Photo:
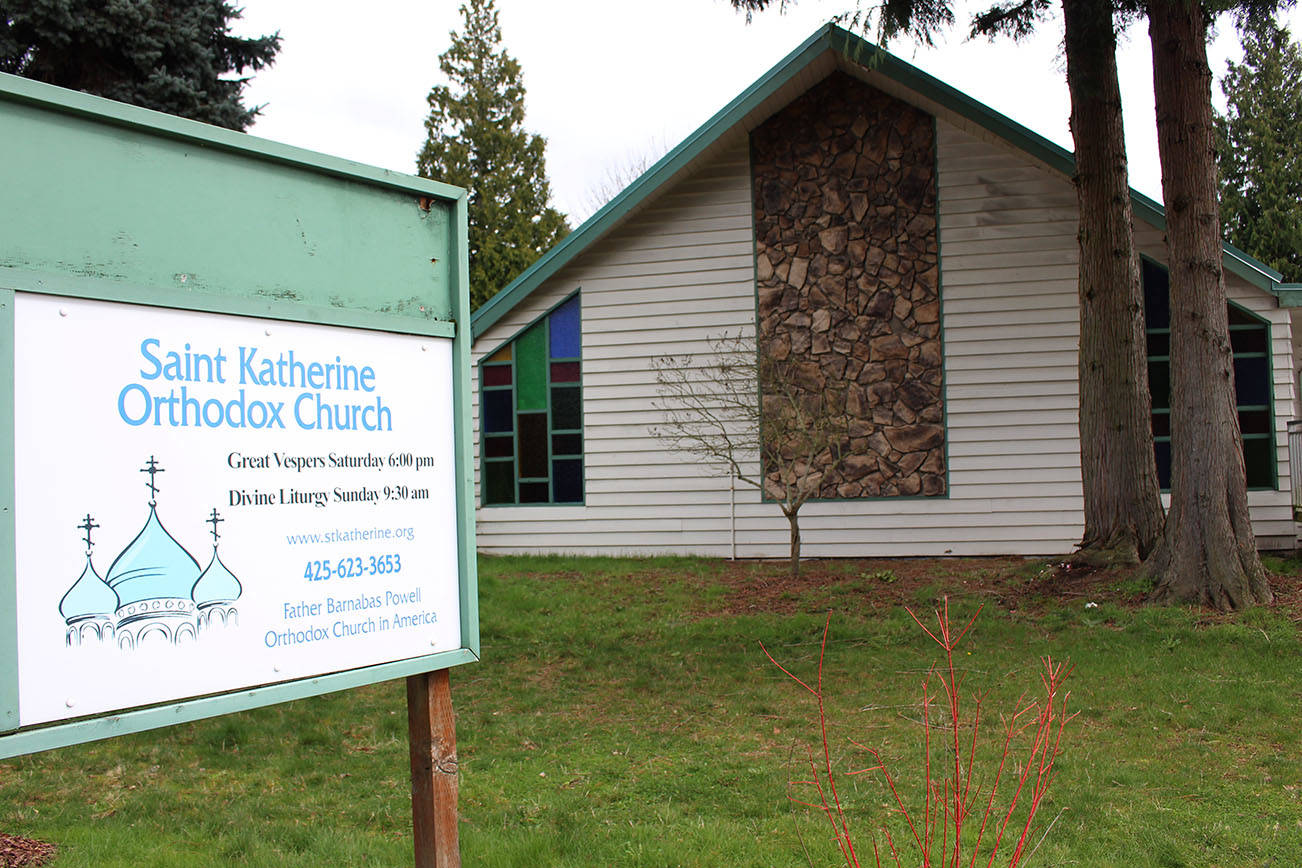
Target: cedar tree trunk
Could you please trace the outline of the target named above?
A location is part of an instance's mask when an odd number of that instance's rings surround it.
[[[1153,447],[1142,294],[1133,237],[1133,221],[1117,71],[1113,3],[1108,0],[1063,0],[1066,60],[1076,161],[1075,183],[1079,209],[1079,410],[1085,530],[1076,561],[1096,565],[1137,564],[1151,553],[1161,533],[1163,520]]]
[[[1161,542],[1145,564],[1145,571],[1157,581],[1153,599],[1196,602],[1222,609],[1237,609],[1273,599],[1256,548],[1248,511],[1241,435],[1237,420],[1223,272],[1210,88],[1212,76],[1205,54],[1209,18],[1200,3],[1183,0],[1150,0],[1148,7],[1153,60],[1156,115],[1166,217],[1170,283],[1171,336],[1170,341],[1172,468],[1170,509]]]

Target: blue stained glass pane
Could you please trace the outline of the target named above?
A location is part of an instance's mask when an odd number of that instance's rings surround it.
[[[1166,267],[1143,258],[1141,262],[1141,281],[1145,301],[1146,329],[1165,329],[1170,327],[1169,292],[1169,277]]]
[[[550,358],[576,358],[581,355],[580,344],[580,311],[579,296],[576,295],[552,312],[549,318],[550,344]]]
[[[1264,357],[1234,358],[1236,405],[1267,405],[1270,400],[1269,366],[1268,359]]]
[[[552,462],[553,474],[554,500],[559,503],[568,503],[581,502],[583,498],[582,481],[582,460],[556,460]]]
[[[1166,490],[1170,488],[1171,480],[1171,442],[1158,442],[1154,443],[1158,478],[1160,488]]]
[[[514,407],[513,394],[511,390],[501,390],[483,392],[483,428],[486,433],[493,433],[510,432],[514,430]]]

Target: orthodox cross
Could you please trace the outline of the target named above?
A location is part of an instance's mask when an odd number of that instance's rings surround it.
[[[77,526],[80,529],[84,530],[85,534],[83,538],[87,547],[87,555],[89,556],[92,546],[91,536],[94,529],[101,526],[94,522],[91,516],[88,512],[83,522]]]
[[[214,548],[216,548],[219,537],[218,528],[218,523],[226,521],[220,515],[214,507],[210,516],[205,522],[212,525],[212,534],[214,541]]]
[[[150,504],[151,508],[156,506],[156,495],[159,489],[155,485],[155,478],[157,473],[165,472],[163,468],[158,467],[155,457],[151,455],[146,466],[139,471],[149,473],[149,482],[147,486],[151,493]]]

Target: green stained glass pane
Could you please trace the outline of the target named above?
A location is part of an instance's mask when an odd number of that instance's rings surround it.
[[[1259,439],[1244,439],[1243,448],[1247,486],[1251,488],[1273,488],[1275,471],[1273,451],[1269,437]]]
[[[515,487],[514,466],[512,462],[485,462],[484,467],[484,478],[485,502],[489,504],[506,504],[515,502]]]
[[[1170,368],[1168,362],[1160,361],[1150,361],[1148,365],[1149,383],[1153,409],[1166,409],[1170,407]]]
[[[552,387],[552,429],[560,431],[582,429],[582,408],[579,388],[574,387]]]
[[[517,411],[547,410],[547,393],[548,367],[545,321],[540,321],[522,334],[515,342]]]

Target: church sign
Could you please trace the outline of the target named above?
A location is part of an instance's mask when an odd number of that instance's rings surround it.
[[[0,75],[0,112],[13,153],[0,168],[7,203],[0,225],[0,426],[12,455],[0,484],[0,756],[20,754],[438,669],[478,659],[468,419],[468,313],[465,259],[465,199],[462,191]]]
[[[381,663],[459,648],[456,547],[452,437],[449,341],[18,293],[15,299],[15,421],[20,725],[34,724]],[[50,357],[50,347],[78,347],[77,355]]]

